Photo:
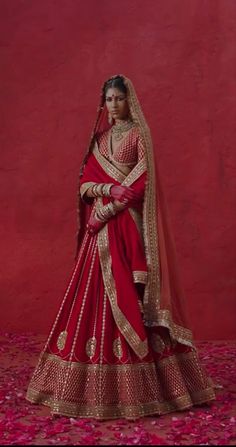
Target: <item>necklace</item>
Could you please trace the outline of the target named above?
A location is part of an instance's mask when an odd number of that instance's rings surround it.
[[[125,121],[117,124],[114,124],[111,129],[112,134],[114,135],[114,139],[117,141],[121,140],[123,136],[124,131],[125,132],[134,126],[133,120],[129,119]]]

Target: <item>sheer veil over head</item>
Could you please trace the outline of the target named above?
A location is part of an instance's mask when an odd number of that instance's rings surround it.
[[[118,76],[122,78],[127,90],[127,98],[130,117],[139,129],[145,151],[147,174],[142,214],[142,226],[145,251],[148,268],[148,278],[144,294],[144,325],[149,326],[162,326],[168,328],[172,339],[193,347],[192,334],[188,327],[185,312],[185,298],[179,274],[174,240],[172,234],[168,213],[168,209],[158,171],[158,149],[153,150],[153,144],[150,130],[143,113],[133,85],[130,79],[123,75],[116,75],[105,81],[101,89],[100,102],[97,111],[97,116],[88,147],[83,159],[80,172],[80,177],[82,176],[84,167],[91,152],[97,135],[112,127],[108,122],[108,114],[105,102],[105,88],[108,81]],[[78,246],[80,245],[85,229],[86,222],[89,214],[88,206],[82,200],[78,191]]]

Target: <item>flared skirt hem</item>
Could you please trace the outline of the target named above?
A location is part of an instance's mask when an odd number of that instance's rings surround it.
[[[183,411],[196,405],[209,404],[215,399],[215,394],[211,387],[191,395],[186,395],[170,401],[156,402],[158,401],[141,403],[137,405],[105,405],[97,406],[86,404],[88,405],[80,405],[76,403],[57,401],[51,396],[29,388],[25,399],[32,403],[47,406],[51,409],[51,414],[79,418],[91,418],[99,420],[105,420],[123,418],[129,420],[137,419],[141,417],[150,416],[158,416],[177,411]]]

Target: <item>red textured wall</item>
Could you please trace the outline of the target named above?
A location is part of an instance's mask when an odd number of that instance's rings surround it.
[[[80,162],[93,126],[101,86],[106,77],[122,72],[133,81],[151,129],[166,191],[183,282],[188,300],[188,308],[195,337],[199,339],[229,339],[235,337],[236,241],[235,221],[236,161],[235,143],[236,101],[235,80],[236,4],[235,0],[121,0],[117,1],[103,0],[47,0],[40,2],[32,0],[1,0],[0,28],[1,140],[0,160],[1,246],[1,303],[0,328],[6,331],[33,331],[47,333],[55,316],[73,267],[76,229],[76,191]]]

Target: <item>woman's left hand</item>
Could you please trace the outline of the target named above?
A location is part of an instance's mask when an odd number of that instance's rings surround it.
[[[94,213],[91,213],[89,220],[87,224],[87,229],[89,233],[89,234],[93,235],[99,232],[99,230],[107,223],[102,221],[101,221],[96,218]]]

